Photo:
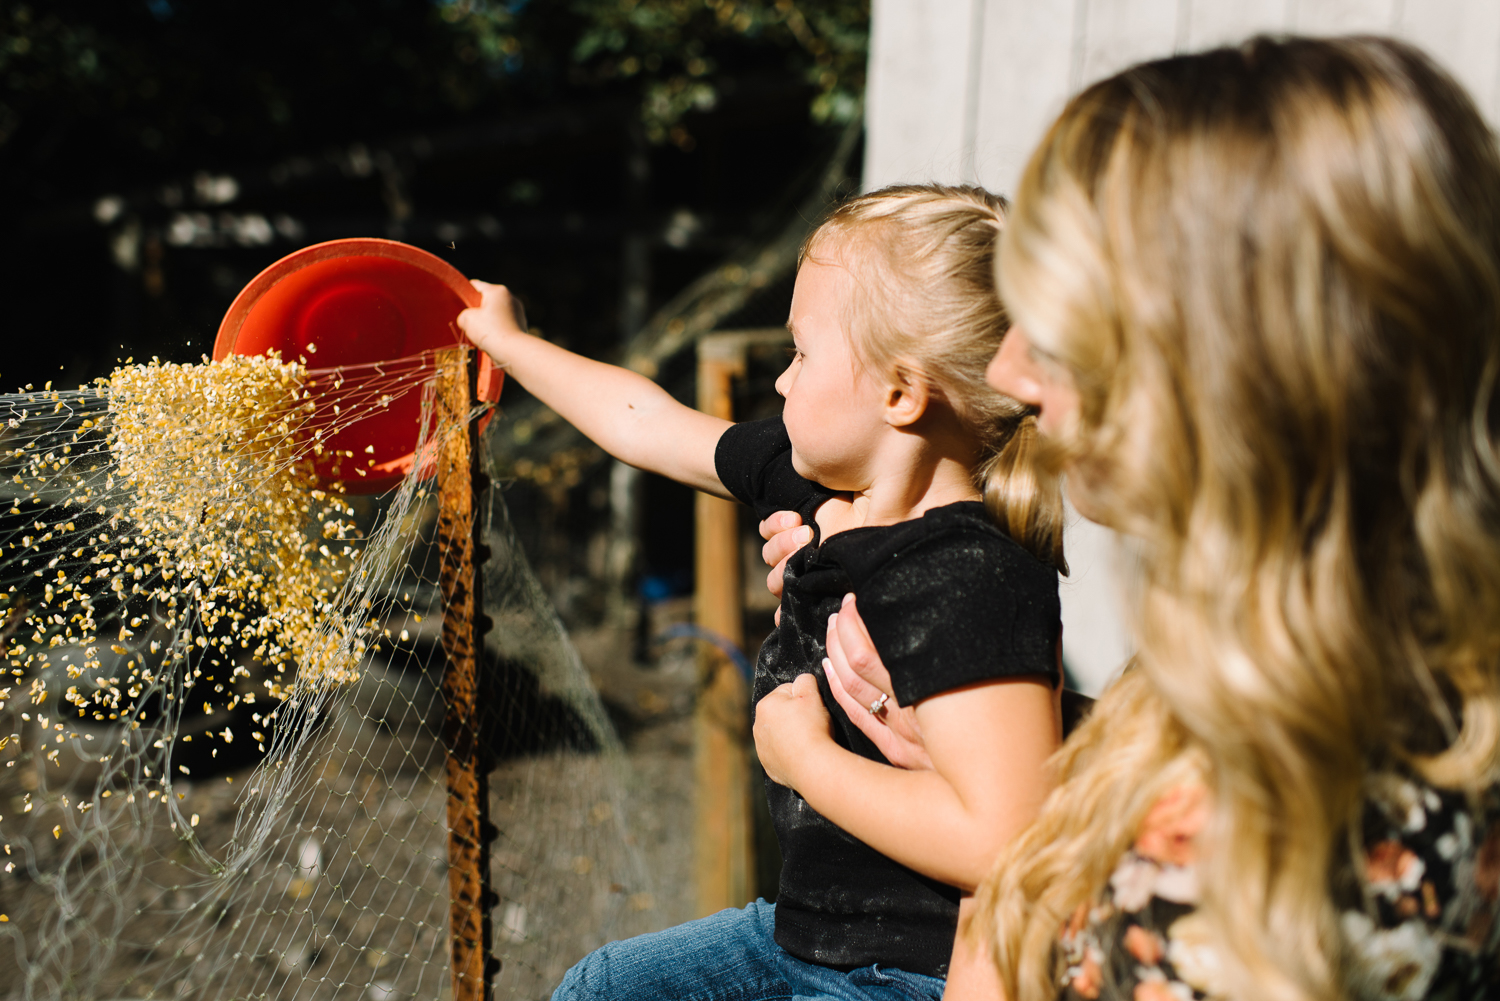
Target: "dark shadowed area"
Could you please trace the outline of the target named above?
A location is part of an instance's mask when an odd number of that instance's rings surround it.
[[[690,403],[696,396],[696,338],[716,331],[780,327],[786,319],[798,243],[858,173],[869,0],[52,0],[0,5],[0,341],[0,390],[78,386],[108,374],[126,359],[200,360],[237,292],[273,261],[317,241],[370,236],[401,240],[438,255],[467,275],[510,285],[542,335],[588,355],[632,364]],[[507,962],[503,994],[541,997],[605,926],[642,931],[691,917],[691,721],[698,682],[692,619],[694,500],[687,488],[619,467],[512,383],[486,441],[517,546],[571,640],[622,744],[618,748],[544,680],[525,649],[487,654],[492,712],[509,722],[489,733],[495,818],[514,844],[497,849],[495,935]],[[407,823],[428,884],[441,886],[441,779],[425,716],[442,657],[433,637],[422,634],[405,661],[372,672],[343,709],[311,723],[318,763],[295,802],[284,859],[264,863],[267,900],[323,907],[304,869],[333,872],[335,845],[385,845]],[[266,944],[266,982],[360,984],[330,997],[433,996],[443,940],[433,928],[385,946],[370,916],[310,925],[304,941]],[[183,769],[178,798],[205,846],[231,842],[237,789],[266,754],[264,743],[204,744],[214,726],[275,735],[277,723],[250,718],[184,719]],[[139,924],[101,982],[136,997],[132,970],[165,968],[208,947],[179,930],[200,901],[172,890],[182,831],[142,829],[161,861],[119,904],[172,917]],[[45,848],[88,772],[55,778],[12,745],[15,771],[0,773],[0,814]],[[53,896],[46,853],[0,876],[0,912],[41,913]],[[773,413],[780,348],[756,349],[733,397],[739,418]],[[750,658],[771,622],[746,515],[746,642]],[[619,852],[642,854],[658,889],[606,874]],[[22,958],[2,951],[0,998],[21,997]],[[773,838],[758,846],[761,892],[773,896],[778,859]],[[391,887],[381,914],[438,905]],[[361,985],[384,976],[396,948],[407,962],[384,996]],[[183,997],[214,992],[210,979],[162,980]],[[631,798],[629,837],[609,802],[597,789]],[[213,934],[233,938],[227,906]],[[613,773],[621,748],[634,780]]]

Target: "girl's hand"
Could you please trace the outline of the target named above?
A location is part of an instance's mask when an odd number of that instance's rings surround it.
[[[831,719],[822,701],[815,678],[810,674],[802,674],[789,684],[784,684],[767,694],[756,706],[754,726],[756,749],[762,766],[769,778],[782,785],[796,790],[795,765],[806,762],[809,756],[806,752],[809,745],[822,741],[832,744]]]
[[[800,515],[792,511],[780,511],[760,522],[759,529],[762,538],[767,540],[762,552],[763,560],[773,568],[769,573],[766,580],[768,590],[779,599],[783,591],[785,565],[790,556],[810,542],[813,536],[812,527],[803,525]],[[775,612],[775,621],[779,625],[780,607]]]
[[[527,327],[523,305],[502,285],[494,285],[473,279],[471,283],[482,295],[481,305],[461,312],[457,318],[457,324],[471,342],[486,353],[497,365],[504,367],[507,360],[506,342],[514,336],[526,333]]]
[[[845,596],[841,611],[830,617],[826,643],[828,652],[823,665],[832,693],[851,720],[876,746],[892,765],[911,770],[932,770],[934,765],[927,751],[915,709],[901,706],[895,699],[889,676],[859,615],[853,593]],[[868,711],[883,695],[885,701],[877,714]]]
[[[812,541],[813,535],[812,527],[803,525],[800,515],[793,511],[779,511],[760,522],[759,530],[762,538],[767,540],[762,552],[763,560],[773,568],[768,575],[766,583],[769,591],[779,599],[782,595],[786,561],[793,554]],[[862,524],[862,512],[856,508],[849,494],[838,494],[824,502],[816,511],[815,518],[825,537]],[[780,608],[775,613],[775,621],[779,626]]]

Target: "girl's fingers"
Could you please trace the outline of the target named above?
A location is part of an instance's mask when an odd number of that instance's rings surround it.
[[[766,581],[767,590],[774,596],[780,598],[784,588],[784,571],[787,560],[783,559],[774,566],[767,576]],[[775,619],[779,626],[779,605]]]
[[[473,278],[471,285],[482,294],[480,306],[467,308],[459,313],[456,323],[475,344],[485,340],[495,333],[494,326],[497,321],[502,328],[510,318],[514,318],[520,325],[520,329],[524,329],[524,316],[519,303],[503,285],[493,285]]]
[[[478,308],[471,308],[461,311],[456,320],[457,326],[471,343],[484,350],[490,338],[489,333],[485,326],[482,311]]]
[[[763,539],[770,540],[775,536],[789,529],[794,528],[801,524],[801,517],[794,511],[778,511],[760,522],[759,531]]]
[[[812,528],[795,523],[769,536],[762,550],[763,561],[768,565],[776,565],[812,541]]]
[[[791,684],[791,695],[800,698],[806,698],[821,701],[815,676],[809,672],[797,676]]]
[[[781,596],[784,583],[784,573],[786,562],[791,555],[812,540],[812,528],[801,525],[800,517],[794,512],[782,511],[772,515],[760,523],[761,536],[769,541],[763,546],[762,555],[765,562],[773,568],[768,574],[766,581],[768,590],[777,597]]]

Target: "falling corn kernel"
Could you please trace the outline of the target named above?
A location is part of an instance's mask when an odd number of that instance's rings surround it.
[[[376,394],[325,407],[307,382],[328,376],[273,357],[233,357],[197,365],[127,363],[88,392],[90,420],[63,408],[86,397],[54,394],[30,415],[18,409],[6,441],[6,476],[23,485],[4,500],[13,516],[26,519],[7,547],[22,586],[0,594],[0,630],[18,687],[0,689],[0,711],[46,707],[46,736],[88,752],[94,736],[69,727],[74,709],[125,734],[97,761],[132,782],[115,805],[107,788],[93,802],[60,803],[82,815],[69,843],[87,844],[90,827],[138,798],[176,807],[170,777],[171,744],[192,736],[155,729],[153,698],[170,714],[202,704],[208,714],[255,703],[255,695],[230,685],[252,660],[270,676],[265,685],[275,698],[295,698],[307,686],[349,683],[384,625],[366,598],[391,582],[375,583],[384,563],[367,572],[359,561],[367,547],[339,483],[321,482],[308,443],[307,422],[324,420],[313,432],[330,437],[368,414]],[[33,805],[27,793],[20,812],[57,810],[50,798]],[[226,727],[215,735],[232,744],[235,734]],[[393,546],[377,552],[387,562]]]

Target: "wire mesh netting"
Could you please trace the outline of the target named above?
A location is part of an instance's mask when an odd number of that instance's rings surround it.
[[[0,612],[8,673],[0,695],[0,998],[176,998],[375,999],[451,996],[449,793],[454,717],[446,698],[440,502],[429,475],[443,442],[468,434],[476,412],[444,412],[433,388],[463,357],[452,351],[364,369],[312,371],[271,357],[192,366],[128,365],[94,387],[0,396],[5,481],[0,498]],[[545,998],[570,963],[604,941],[660,926],[663,918],[628,808],[633,781],[615,734],[560,622],[527,565],[497,489],[476,494],[477,698],[471,720],[486,788],[489,897],[473,905],[487,917],[496,997]],[[370,461],[335,446],[360,419],[406,393],[423,394],[421,433],[401,487],[376,499],[343,494],[322,474]]]

